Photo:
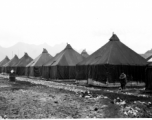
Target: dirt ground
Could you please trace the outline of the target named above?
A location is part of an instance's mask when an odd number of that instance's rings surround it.
[[[139,118],[145,118],[152,117],[152,93],[145,93],[143,87],[129,87],[123,92],[118,91],[118,88],[95,88],[91,86],[85,87],[86,86],[81,87],[76,85],[70,85],[67,89],[68,83],[60,83],[50,82],[49,86],[49,81],[29,80],[17,78],[18,80],[15,82],[9,82],[8,79],[4,78],[1,75],[0,82],[0,118],[18,118],[22,119],[27,118],[34,118],[38,119],[43,118],[134,118],[132,117]],[[82,89],[83,91],[88,90],[91,92],[89,95],[83,96]],[[47,84],[40,84],[45,82]],[[28,82],[33,81],[35,82]]]

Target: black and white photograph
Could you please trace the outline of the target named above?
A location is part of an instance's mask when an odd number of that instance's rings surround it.
[[[148,118],[152,118],[152,0],[0,0],[0,119],[111,119],[120,118],[122,119],[139,118],[143,119]]]

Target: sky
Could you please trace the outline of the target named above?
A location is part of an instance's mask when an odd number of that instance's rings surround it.
[[[152,49],[152,0],[0,0],[0,46],[5,47],[9,47],[19,42],[23,42],[36,45],[46,43],[52,46],[56,44],[65,43],[71,44],[74,48],[81,49],[85,49],[93,52],[108,42],[110,37],[112,36],[113,32],[117,35],[122,42],[132,49],[138,53],[144,53],[148,50]]]

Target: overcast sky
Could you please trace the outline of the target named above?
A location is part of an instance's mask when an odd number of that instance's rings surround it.
[[[0,46],[7,47],[11,46],[19,42],[23,42],[33,44],[41,44],[45,42],[52,46],[56,44],[63,43],[70,43],[73,47],[78,49],[82,49],[86,48],[86,50],[94,51],[108,42],[113,32],[117,34],[121,41],[132,49],[139,53],[143,53],[152,48],[152,0],[0,0]]]

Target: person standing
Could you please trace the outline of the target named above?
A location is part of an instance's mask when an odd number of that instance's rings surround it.
[[[13,82],[15,81],[15,71],[12,69],[10,72],[9,76],[9,80]]]
[[[124,90],[126,87],[127,82],[127,78],[125,73],[121,73],[120,78],[119,76],[121,86],[121,90]]]

